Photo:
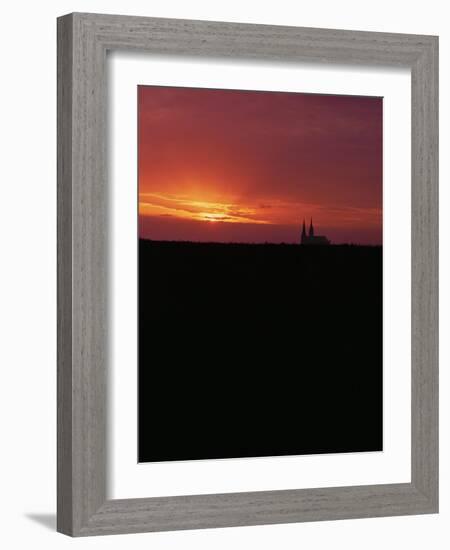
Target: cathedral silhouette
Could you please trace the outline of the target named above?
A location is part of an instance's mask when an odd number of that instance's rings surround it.
[[[314,235],[314,230],[313,223],[311,218],[309,230],[308,235],[306,232],[305,220],[303,220],[303,226],[301,235],[301,239],[300,243],[303,245],[330,245],[330,240],[324,236]]]

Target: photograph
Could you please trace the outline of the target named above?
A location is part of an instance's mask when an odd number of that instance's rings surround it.
[[[149,462],[383,451],[383,97],[138,85],[138,103],[138,462]]]

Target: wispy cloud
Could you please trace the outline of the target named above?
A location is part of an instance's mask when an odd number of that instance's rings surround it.
[[[363,208],[348,206],[338,206],[331,204],[319,204],[295,201],[285,201],[278,199],[274,199],[270,202],[240,203],[229,200],[202,200],[184,195],[142,192],[139,197],[139,211],[141,216],[160,216],[199,221],[231,223],[279,225],[299,225],[303,219],[313,217],[318,225],[349,227],[357,225],[363,222],[368,226],[379,224],[381,219],[381,209],[375,208]],[[322,220],[327,220],[325,225]]]
[[[228,202],[218,202],[195,200],[183,196],[165,195],[154,193],[142,193],[139,197],[139,210],[141,215],[171,215],[175,217],[200,221],[235,223],[270,224],[269,220],[260,217],[257,209]]]

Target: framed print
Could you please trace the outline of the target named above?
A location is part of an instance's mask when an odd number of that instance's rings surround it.
[[[438,47],[437,37],[71,13],[58,19],[58,531],[75,536],[429,513],[438,511],[437,301]]]

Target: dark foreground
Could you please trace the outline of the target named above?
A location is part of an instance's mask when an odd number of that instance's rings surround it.
[[[337,246],[308,248],[294,245],[237,245],[139,241],[139,462],[382,450],[382,247]]]

